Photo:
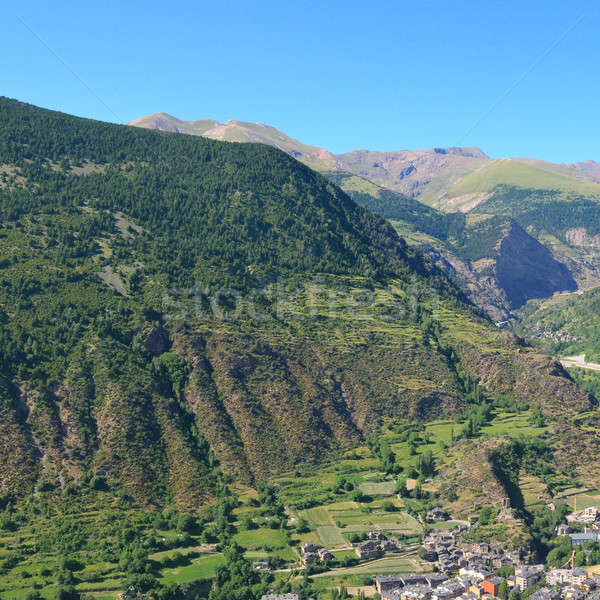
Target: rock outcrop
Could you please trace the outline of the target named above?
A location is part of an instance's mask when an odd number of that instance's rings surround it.
[[[517,308],[526,303],[529,299],[550,297],[553,293],[560,291],[573,291],[577,289],[577,285],[568,268],[554,258],[549,250],[530,235],[514,221],[510,221],[503,238],[498,243],[495,270],[499,285],[504,291],[512,308]]]

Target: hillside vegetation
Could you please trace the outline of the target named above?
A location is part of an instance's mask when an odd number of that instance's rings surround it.
[[[600,193],[600,185],[593,182],[580,179],[565,173],[559,173],[554,170],[549,170],[537,165],[526,164],[514,159],[501,159],[493,161],[463,178],[460,182],[447,192],[448,197],[455,197],[460,195],[489,192],[499,185],[521,188],[545,190],[549,189],[581,194],[589,193],[594,194]]]
[[[483,523],[474,535],[497,537],[508,546],[529,546],[536,538],[534,515],[520,487],[523,477],[547,495],[595,480],[598,467],[586,458],[598,448],[596,398],[579,388],[560,366],[507,331],[499,329],[473,307],[433,263],[403,241],[388,222],[353,201],[341,188],[284,152],[262,144],[226,142],[89,121],[0,98],[0,595],[8,598],[117,598],[122,592],[151,593],[162,600],[229,600],[235,596],[255,600],[268,591],[302,590],[309,598],[342,583],[357,585],[372,566],[357,564],[348,547],[374,526],[404,539],[404,552],[384,560],[391,572],[427,568],[413,555],[423,527],[417,517],[433,505],[444,505],[461,518],[480,506],[494,515],[506,494],[514,501],[515,514],[501,524]],[[414,223],[403,221],[415,236],[428,226],[443,244],[455,245],[472,222],[461,215],[450,217],[390,191]],[[297,576],[298,546],[307,540],[332,547],[338,570],[311,580]],[[390,196],[367,181],[341,175],[338,181],[367,206]],[[479,224],[513,241],[526,233],[505,235],[508,218],[501,216]],[[250,561],[262,559],[295,570],[272,574],[254,572]],[[462,245],[481,260],[488,256],[473,237]]]
[[[589,408],[591,399],[543,357],[492,326],[463,301],[436,269],[399,239],[390,225],[352,202],[339,188],[282,152],[263,145],[233,144],[88,121],[1,99],[0,158],[6,168],[0,195],[2,261],[0,303],[3,428],[19,452],[6,452],[0,475],[1,493],[25,493],[46,484],[58,490],[86,485],[97,475],[143,502],[172,501],[185,510],[211,501],[217,467],[249,483],[301,462],[315,462],[334,450],[355,445],[385,417],[409,414],[419,420],[462,411],[477,380],[497,402],[535,402],[548,413]],[[15,472],[22,472],[15,489]]]
[[[559,295],[545,301],[532,302],[523,307],[520,312],[521,321],[518,326],[519,333],[541,347],[548,353],[566,356],[585,354],[587,362],[600,362],[600,288],[593,288],[581,294],[571,294]]]

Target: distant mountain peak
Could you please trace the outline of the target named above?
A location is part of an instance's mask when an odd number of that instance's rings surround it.
[[[324,148],[307,145],[289,136],[270,125],[259,122],[250,122],[234,119],[221,123],[213,119],[207,119],[196,121],[184,121],[163,112],[161,112],[134,120],[128,125],[158,130],[202,136],[221,141],[261,143],[275,147],[293,156],[302,162],[318,170],[338,170],[340,166],[335,156]]]
[[[574,169],[593,181],[600,182],[600,163],[593,160],[587,160],[587,161],[571,163],[568,166]]]
[[[202,135],[207,131],[219,124],[213,119],[209,119],[194,121],[184,121],[164,112],[159,112],[136,119],[127,124],[132,126],[177,133],[189,133],[197,135]]]
[[[433,152],[437,154],[451,154],[465,157],[474,158],[489,159],[489,157],[484,151],[477,147],[449,147],[447,148],[434,148]]]

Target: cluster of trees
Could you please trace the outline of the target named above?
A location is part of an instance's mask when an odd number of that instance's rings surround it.
[[[355,487],[353,482],[344,477],[338,477],[335,481],[332,490],[335,494],[347,493],[353,491]]]
[[[546,563],[550,566],[558,568],[563,566],[571,556],[573,549],[569,536],[563,536],[556,539],[552,547],[548,552],[546,559]],[[574,556],[574,565],[578,567],[598,564],[596,561],[600,561],[600,548],[597,544],[589,543],[577,551]]]
[[[464,416],[466,422],[455,439],[460,439],[461,437],[470,438],[476,437],[480,433],[481,427],[487,424],[492,418],[492,406],[486,403],[479,405],[472,405],[468,407]]]
[[[396,455],[392,450],[388,441],[385,437],[375,434],[367,438],[367,444],[373,454],[380,459],[380,466],[381,470],[388,474],[399,473],[402,471],[402,467],[396,460]]]
[[[226,483],[217,487],[218,501],[208,510],[199,515],[179,512],[172,508],[156,513],[130,510],[129,506],[124,507],[124,512],[101,511],[101,521],[96,523],[74,518],[79,511],[77,498],[65,495],[56,503],[44,497],[22,503],[14,499],[6,499],[6,512],[0,514],[0,521],[6,534],[15,534],[32,519],[38,520],[41,514],[47,515],[48,529],[36,529],[35,543],[5,552],[1,565],[6,573],[38,553],[59,556],[56,568],[42,570],[39,574],[47,580],[46,585],[54,580],[57,586],[56,595],[51,599],[83,600],[77,590],[77,584],[89,580],[85,564],[101,562],[116,563],[115,573],[123,577],[127,597],[136,599],[142,595],[150,600],[204,600],[229,597],[230,586],[223,583],[233,578],[245,592],[240,598],[256,600],[272,585],[279,589],[270,576],[256,573],[243,555],[243,551],[233,540],[233,523],[237,518],[233,511],[240,503]],[[161,560],[153,560],[148,557],[156,552],[194,545],[197,539],[216,543],[226,556],[226,564],[218,580],[222,589],[211,592],[210,582],[200,581],[182,585],[163,585],[159,580],[161,570],[189,564],[195,554],[176,552]],[[265,504],[255,501],[262,515],[282,515],[283,507],[273,488],[263,488],[260,495]],[[291,587],[281,584],[281,591],[292,591]],[[165,532],[177,532],[176,537]],[[37,592],[30,597],[38,598]]]
[[[435,465],[435,460],[433,454],[431,450],[426,450],[417,457],[416,465],[416,469],[420,476],[427,477],[431,477],[435,474],[436,470]]]
[[[402,497],[420,499],[425,499],[429,497],[429,493],[422,488],[422,483],[420,479],[417,480],[412,490],[408,489],[406,480],[402,478],[398,480],[396,488],[398,494]]]
[[[529,422],[536,427],[541,428],[546,425],[546,419],[539,406],[534,406],[531,412],[531,416],[530,417]]]

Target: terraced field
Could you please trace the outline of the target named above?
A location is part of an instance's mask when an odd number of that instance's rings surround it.
[[[300,568],[300,544],[309,541],[334,551],[334,567],[312,575],[316,590],[338,585],[367,587],[373,574],[429,569],[416,555],[417,543],[425,527],[415,515],[434,505],[445,504],[435,496],[443,489],[443,477],[421,478],[423,489],[434,498],[398,497],[396,490],[399,481],[411,482],[410,489],[415,488],[414,470],[425,453],[431,452],[437,471],[444,474],[449,465],[463,459],[465,443],[453,443],[463,424],[452,420],[441,420],[406,428],[396,420],[381,426],[380,436],[394,454],[400,472],[387,475],[381,468],[382,460],[372,443],[344,452],[317,470],[311,465],[300,466],[293,472],[272,478],[271,482],[281,503],[280,520],[275,519],[265,504],[265,492],[241,485],[233,489],[237,501],[230,522],[232,540],[241,546],[248,561],[268,560],[278,568],[277,579],[298,577],[296,570]],[[207,524],[188,534],[176,529],[177,515],[168,518],[140,510],[108,492],[98,492],[79,510],[69,505],[68,496],[60,510],[66,513],[57,529],[56,522],[45,518],[54,508],[47,505],[33,518],[23,516],[23,524],[0,521],[0,567],[9,565],[5,575],[0,575],[0,598],[24,600],[29,592],[39,590],[45,598],[51,599],[59,589],[56,578],[64,557],[81,558],[81,569],[73,572],[76,590],[98,600],[115,600],[128,581],[123,559],[114,548],[127,548],[124,538],[163,546],[147,556],[157,579],[163,584],[208,581],[227,558],[205,536]],[[500,438],[506,434],[532,440],[547,433],[548,426],[533,425],[531,411],[518,412],[498,411],[477,433],[483,443]],[[356,564],[355,544],[374,528],[401,542],[401,551],[372,562]],[[536,510],[552,499],[543,480],[529,473],[522,473],[518,482],[528,510]],[[576,495],[578,508],[600,504],[599,490],[566,486],[559,496],[572,505]],[[61,547],[61,532],[71,531],[76,526],[80,547]],[[440,522],[433,527],[453,528],[457,522]],[[15,566],[10,562],[13,556],[18,557]],[[477,495],[469,500],[469,511]],[[31,560],[28,553],[36,549]]]

